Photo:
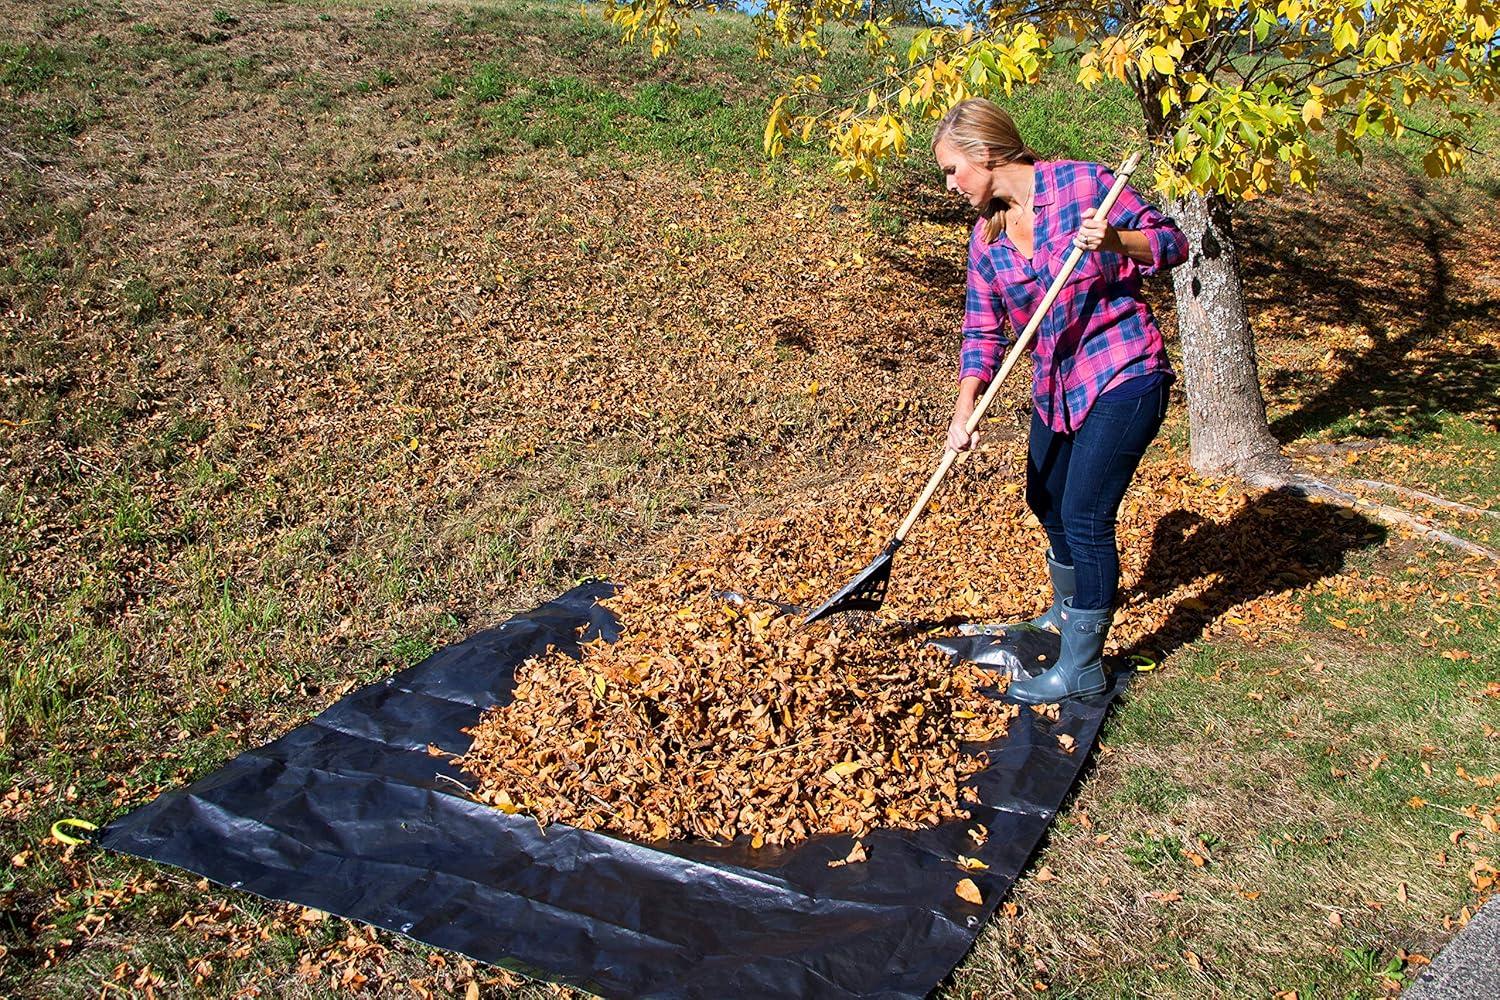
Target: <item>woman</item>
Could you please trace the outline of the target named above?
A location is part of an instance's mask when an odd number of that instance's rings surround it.
[[[1003,329],[1023,330],[1073,246],[1087,250],[1037,330],[1026,497],[1051,542],[1047,557],[1054,595],[1050,609],[1026,623],[970,627],[967,633],[1002,634],[1006,629],[1051,628],[1061,633],[1061,652],[1055,666],[1037,677],[1017,679],[1009,688],[1012,698],[1029,704],[1097,694],[1107,686],[1101,657],[1117,594],[1119,570],[1115,531],[1117,509],[1143,454],[1164,419],[1172,373],[1159,330],[1141,294],[1141,278],[1185,261],[1188,242],[1175,225],[1126,186],[1105,220],[1094,213],[1115,180],[1108,168],[1092,163],[1043,160],[1024,144],[1011,118],[991,101],[973,99],[958,103],[939,123],[932,147],[949,189],[965,196],[980,213],[971,238],[958,396],[947,436],[948,446],[960,452],[973,448],[978,436],[965,433],[965,425],[1009,342]]]

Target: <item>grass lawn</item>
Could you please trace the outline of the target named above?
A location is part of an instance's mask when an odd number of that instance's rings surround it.
[[[570,992],[437,952],[392,935],[48,837],[63,815],[103,822],[301,723],[343,695],[591,575],[640,578],[744,517],[773,516],[903,456],[933,451],[951,405],[968,222],[920,159],[875,194],[832,182],[816,150],[766,164],[758,148],[769,85],[744,22],[711,20],[679,57],[652,63],[566,4],[523,0],[483,3],[235,2],[203,8],[163,0],[0,0],[0,268],[0,858],[0,993],[9,996],[548,996]],[[1169,620],[1128,632],[1164,657],[1111,716],[1095,759],[1031,869],[939,996],[1374,996],[1392,993],[1493,889],[1500,836],[1500,616],[1493,567],[1330,507],[1308,515],[1338,551],[1296,551],[1296,526],[1234,482],[1173,474],[1199,520],[1145,525],[1124,540],[1132,587],[1158,545],[1205,556],[1191,593],[1142,594],[1127,613]],[[1273,430],[1295,458],[1484,545],[1499,546],[1500,258],[1488,237],[1497,171],[1480,157],[1467,178],[1433,183],[1403,145],[1328,172],[1322,190],[1253,203],[1238,221]],[[1128,103],[1109,91],[1082,96],[1061,77],[1017,99],[1016,118],[1043,153],[1113,160],[1136,134]],[[1286,562],[1236,577],[1235,546],[1267,528],[1284,532]],[[1177,470],[1187,435],[1180,402],[1147,467]],[[1028,395],[1016,380],[994,421],[1014,425]],[[1170,285],[1149,290],[1170,334]],[[1017,576],[1040,587],[1039,554]]]

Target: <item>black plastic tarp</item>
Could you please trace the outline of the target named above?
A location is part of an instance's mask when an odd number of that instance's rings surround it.
[[[462,751],[470,744],[463,732],[487,707],[510,700],[515,667],[550,644],[572,652],[594,635],[616,639],[615,620],[595,603],[611,586],[593,582],[437,653],[387,680],[355,691],[304,725],[179,791],[170,792],[108,825],[101,846],[183,868],[228,886],[367,922],[476,959],[611,997],[923,997],[960,961],[1025,864],[1076,778],[1121,679],[1102,697],[1064,704],[1058,722],[1023,710],[1005,738],[986,746],[991,764],[972,781],[983,804],[972,807],[973,818],[922,831],[878,831],[865,838],[868,862],[829,868],[852,847],[848,836],[815,838],[790,850],[751,850],[747,844],[643,843],[505,814],[468,799],[456,784],[471,781],[427,746]],[[983,893],[984,905],[968,904],[953,892],[962,877],[971,877]],[[959,853],[985,861],[988,870],[964,873],[954,864]],[[982,848],[967,834],[976,822],[989,828]],[[1077,739],[1072,755],[1058,745],[1061,732]]]

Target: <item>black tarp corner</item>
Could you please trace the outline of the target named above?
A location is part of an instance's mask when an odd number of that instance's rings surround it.
[[[428,754],[429,743],[461,753],[484,708],[510,700],[516,666],[552,645],[576,654],[580,640],[617,637],[616,622],[595,602],[613,589],[602,582],[581,585],[548,603],[436,653],[422,663],[346,696],[319,716],[264,747],[246,752],[187,788],[166,794],[106,826],[102,847],[180,867],[230,887],[360,920],[472,958],[610,997],[764,997],[889,998],[926,996],[956,967],[1023,868],[1081,770],[1108,706],[1129,678],[1118,674],[1101,697],[1064,703],[1058,722],[1023,710],[1005,738],[983,746],[991,763],[971,781],[981,798],[970,819],[919,831],[880,830],[864,838],[869,861],[830,869],[852,846],[848,836],[815,838],[788,850],[750,850],[748,844],[640,843],[500,812],[466,798],[456,783],[471,782],[444,758]],[[963,876],[975,880],[985,901],[977,907],[955,896],[954,887]],[[955,867],[957,854],[979,858],[989,869],[967,873]],[[987,825],[990,836],[981,848],[966,833],[975,822]],[[1066,732],[1078,742],[1074,754],[1063,753],[1056,737]]]

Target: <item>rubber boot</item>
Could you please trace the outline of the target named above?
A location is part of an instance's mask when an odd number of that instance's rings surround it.
[[[1053,590],[1053,599],[1050,607],[1040,615],[1026,621],[1000,624],[987,624],[973,623],[961,625],[958,630],[961,636],[985,635],[998,636],[1007,630],[1032,628],[1060,631],[1060,613],[1062,602],[1074,596],[1076,589],[1075,571],[1073,565],[1065,565],[1054,560],[1050,547],[1046,554],[1049,575]]]
[[[1074,609],[1069,598],[1062,602],[1060,613],[1062,627],[1060,652],[1056,664],[1040,675],[1012,682],[1007,690],[1007,699],[1027,704],[1039,704],[1057,702],[1067,698],[1085,697],[1103,692],[1108,687],[1102,662],[1102,651],[1112,620],[1112,609],[1082,610]]]

